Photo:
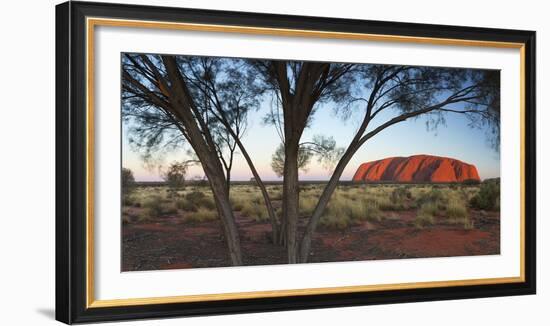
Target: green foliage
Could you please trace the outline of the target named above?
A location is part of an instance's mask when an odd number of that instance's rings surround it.
[[[162,173],[162,177],[169,187],[175,189],[179,189],[183,187],[185,182],[185,178],[187,173],[188,166],[186,163],[178,162],[171,163],[166,171]]]
[[[284,144],[280,144],[277,148],[275,152],[272,156],[272,160],[271,165],[272,169],[279,177],[283,176],[285,156],[285,151]],[[312,154],[304,148],[301,147],[298,152],[297,162],[298,168],[305,171],[311,159]]]
[[[470,200],[470,206],[475,209],[492,210],[496,210],[500,208],[500,182],[495,182],[491,181],[482,183],[479,192],[474,196]]]
[[[121,184],[122,190],[123,200],[128,200],[128,196],[134,191],[135,187],[135,181],[133,173],[130,169],[126,168],[123,167],[121,173]]]

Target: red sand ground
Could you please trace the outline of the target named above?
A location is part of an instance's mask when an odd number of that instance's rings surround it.
[[[309,262],[331,262],[342,261],[455,256],[500,254],[500,218],[497,213],[471,212],[474,228],[470,230],[463,229],[462,225],[452,225],[444,223],[443,218],[437,220],[434,225],[421,229],[414,227],[414,211],[388,212],[387,217],[380,222],[366,222],[341,230],[318,229],[312,244],[312,254]],[[218,221],[194,224],[186,223],[179,217],[160,217],[148,223],[132,223],[123,225],[122,264],[122,271],[173,269],[229,266],[225,244]],[[286,259],[284,248],[271,244],[269,239],[270,225],[266,222],[257,222],[236,214],[240,231],[244,265],[284,264]]]

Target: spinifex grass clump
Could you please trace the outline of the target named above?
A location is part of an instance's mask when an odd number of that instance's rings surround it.
[[[330,228],[344,229],[353,224],[365,220],[380,220],[382,216],[376,200],[350,199],[337,193],[331,199],[320,221],[320,225]]]
[[[465,229],[471,229],[473,226],[473,221],[470,219],[467,207],[464,201],[455,199],[449,201],[446,211],[446,215],[450,223],[455,224],[462,224]]]
[[[436,203],[432,202],[426,202],[422,204],[418,210],[415,221],[415,227],[422,228],[429,225],[433,224],[435,220],[435,216],[438,212],[438,207]]]
[[[269,217],[268,212],[263,199],[260,195],[256,195],[247,200],[242,202],[242,206],[241,213],[244,216],[249,217],[257,221],[266,221]]]
[[[184,198],[178,197],[175,201],[177,208],[185,211],[192,212],[197,212],[201,208],[205,208],[211,210],[217,208],[211,195],[207,195],[201,191],[194,191],[187,193]]]
[[[217,219],[218,219],[218,215],[216,211],[217,210],[210,209],[203,207],[199,207],[196,212],[190,212],[185,214],[184,217],[186,221],[193,222],[202,222],[213,221]]]
[[[310,216],[313,212],[318,202],[318,200],[317,196],[311,195],[305,195],[305,194],[300,196],[299,201],[299,207],[300,215],[303,216]]]

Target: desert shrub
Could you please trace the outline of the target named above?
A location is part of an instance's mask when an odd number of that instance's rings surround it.
[[[444,201],[444,197],[443,193],[440,189],[434,188],[433,187],[430,191],[420,194],[417,200],[418,205],[421,206],[426,203],[434,203],[436,204],[440,202]]]
[[[206,197],[206,196],[202,191],[198,191],[194,190],[186,194],[185,197],[188,200],[192,202],[197,202]]]
[[[362,209],[355,211],[352,204],[351,209],[351,218],[355,220],[363,220],[376,221],[380,221],[382,217],[382,214],[377,201],[371,199],[367,199],[367,200],[360,202],[361,208]]]
[[[271,200],[282,200],[282,191],[274,191],[270,193],[269,192],[269,196]]]
[[[244,205],[244,199],[240,196],[236,196],[234,195],[230,197],[230,200],[233,210],[237,211],[241,211],[243,209]]]
[[[158,216],[162,215],[162,201],[161,203],[162,198],[160,196],[156,195],[155,196],[151,196],[145,200],[144,204],[143,202],[143,207],[148,211],[149,215]]]
[[[248,200],[250,201],[243,202],[243,205],[241,210],[241,214],[244,216],[253,218],[256,221],[262,221],[267,220],[269,216],[266,207],[261,203],[260,203],[256,200]]]
[[[299,209],[300,215],[308,215],[308,216],[312,214],[316,206],[318,201],[316,197],[310,196],[300,196],[299,201]]]
[[[438,208],[436,204],[432,202],[427,202],[423,204],[422,204],[418,210],[417,213],[415,220],[415,226],[419,228],[423,228],[425,226],[430,225],[434,223],[434,218],[438,211]]]
[[[329,203],[322,216],[320,222],[321,225],[329,228],[343,229],[359,221],[366,220],[380,220],[382,216],[378,203],[374,199],[360,200],[353,200],[339,194],[335,194]]]
[[[125,206],[133,206],[134,204],[134,198],[132,196],[125,194],[123,194],[122,199],[122,205]]]
[[[161,197],[157,195],[151,196],[144,201],[143,206],[145,214],[149,216],[149,218],[158,217],[165,215],[172,214],[176,214],[178,209],[177,204],[170,201],[167,201]]]
[[[198,210],[198,206],[186,199],[180,199],[176,201],[176,204],[177,208],[186,211],[191,212],[195,212]]]
[[[382,212],[381,212],[377,202],[372,200],[367,200],[364,204],[364,210],[363,215],[364,213],[364,218],[369,221],[380,221],[382,218]]]
[[[135,188],[135,181],[134,176],[132,170],[123,167],[121,173],[121,182],[122,190],[123,194],[129,194],[133,192]]]
[[[186,174],[187,174],[188,164],[184,162],[172,162],[166,171],[162,172],[162,177],[164,180],[172,190],[176,190],[184,186]]]
[[[449,218],[454,219],[458,219],[463,218],[468,216],[468,213],[467,208],[464,202],[457,200],[450,200],[446,207],[446,216]]]
[[[193,222],[203,222],[216,220],[218,217],[217,211],[203,207],[199,207],[196,212],[191,212],[185,215],[185,219],[188,221]]]
[[[319,222],[322,226],[333,229],[344,229],[348,227],[351,223],[351,222],[347,216],[329,215],[323,215]]]
[[[151,220],[156,216],[157,216],[154,212],[154,211],[148,208],[144,208],[137,212],[136,216],[135,216],[138,222],[146,222]]]
[[[464,201],[458,200],[451,200],[448,204],[446,210],[446,214],[450,222],[454,224],[462,224],[465,229],[469,229],[473,228],[473,222],[470,218],[468,211],[467,206]]]
[[[191,205],[196,207],[198,209],[199,207],[203,207],[209,209],[215,209],[216,207],[214,200],[210,197],[206,196],[202,191],[193,191],[185,195],[185,199],[189,202],[190,207]]]
[[[132,211],[127,208],[123,208],[122,211],[122,222],[123,224],[127,224],[131,222],[132,222]]]
[[[200,201],[200,206],[209,209],[216,209],[216,205],[212,197],[207,197]]]
[[[380,210],[387,211],[397,211],[406,209],[409,207],[403,202],[394,202],[391,198],[391,196],[385,195],[383,196],[379,196],[375,197],[375,200]]]
[[[185,196],[180,192],[175,190],[171,190],[170,192],[169,190],[166,196],[166,197],[170,199],[175,199],[180,198]]]
[[[390,197],[393,202],[397,203],[401,203],[408,199],[412,199],[412,194],[409,189],[408,189],[404,187],[396,187],[392,192]]]
[[[177,214],[178,210],[178,209],[175,203],[171,202],[169,203],[163,203],[161,206],[161,211],[162,215],[175,214]]]
[[[467,179],[463,181],[462,184],[467,185],[479,185],[480,183],[480,181],[475,179]]]
[[[495,210],[500,207],[500,182],[485,182],[481,184],[481,185],[478,193],[470,199],[470,206],[476,209],[491,210]]]

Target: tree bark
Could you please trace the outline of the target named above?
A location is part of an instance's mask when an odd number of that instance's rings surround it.
[[[209,180],[216,205],[220,215],[230,259],[233,266],[237,266],[242,265],[242,256],[237,226],[234,217],[228,194],[225,187],[225,181],[217,175],[207,174]]]
[[[200,116],[196,112],[192,99],[178,68],[174,57],[164,56],[162,58],[168,74],[170,81],[171,88],[170,93],[173,110],[175,115],[185,128],[185,134],[187,138],[201,162],[204,171],[210,183],[217,208],[219,212],[228,248],[230,258],[232,265],[237,266],[242,265],[242,259],[239,236],[235,220],[226,188],[227,184],[222,165],[220,162],[216,148],[208,131],[204,123],[201,123]],[[199,128],[199,123],[202,128]]]
[[[283,184],[283,214],[285,217],[286,237],[286,241],[288,257],[288,263],[293,264],[298,262],[297,231],[297,226],[299,211],[299,200],[298,165],[299,140],[293,139],[288,141],[285,147],[284,177]]]

